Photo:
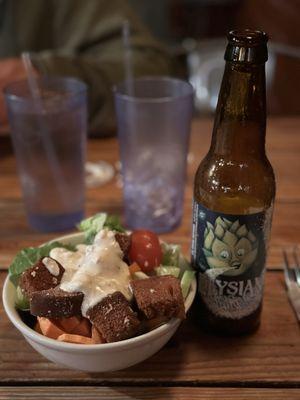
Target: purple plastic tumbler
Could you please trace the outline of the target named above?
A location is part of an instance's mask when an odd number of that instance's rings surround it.
[[[85,175],[84,168],[87,130],[87,111],[86,86],[83,82],[70,78],[49,77],[37,79],[37,84],[40,92],[39,101],[33,98],[27,81],[14,82],[4,89],[12,137],[23,194],[29,224],[38,231],[47,232],[66,230],[74,227],[84,216],[84,206],[85,192],[84,179]]]
[[[158,233],[170,231],[181,223],[186,172],[186,166],[193,106],[193,88],[189,83],[176,79],[164,77],[138,78],[131,82],[121,84],[115,88],[115,99],[122,170],[125,216],[125,221],[128,228],[135,229],[141,228],[153,230]]]

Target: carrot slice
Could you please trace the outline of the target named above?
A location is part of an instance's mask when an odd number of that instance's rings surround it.
[[[91,338],[85,337],[85,336],[70,334],[66,334],[66,333],[61,335],[56,339],[59,341],[71,343],[80,344],[95,344],[94,340]]]
[[[57,339],[60,335],[64,334],[64,331],[59,328],[52,320],[44,317],[37,317],[40,329],[43,335],[53,339]]]
[[[101,343],[105,343],[105,341],[101,334],[98,330],[98,329],[93,326],[92,327],[92,339],[93,339],[95,343],[99,344]]]
[[[68,318],[61,318],[56,320],[57,322],[57,326],[58,326],[66,333],[73,333],[78,325],[80,325],[81,322],[81,318],[76,316]]]
[[[37,333],[42,334],[42,332],[40,326],[39,321],[37,321],[34,327],[34,329]]]
[[[87,337],[91,337],[91,324],[88,319],[84,318],[83,318],[79,324],[70,332],[66,332],[69,333]]]
[[[140,266],[136,263],[134,263],[136,262],[132,263],[129,267],[130,274],[132,275],[136,272],[142,271],[141,270]]]

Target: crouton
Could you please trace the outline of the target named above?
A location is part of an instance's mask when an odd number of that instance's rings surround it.
[[[108,342],[113,342],[127,339],[134,336],[137,332],[140,326],[140,322],[131,308],[129,303],[126,299],[123,294],[119,292],[116,292],[107,296],[100,302],[88,311],[88,316],[91,322],[100,333],[103,338]]]
[[[130,283],[138,308],[145,316],[147,319],[151,319],[159,317],[165,317],[169,319],[173,317],[184,319],[185,317],[185,312],[184,303],[179,280],[172,276],[167,275],[165,276],[155,276],[147,279],[135,280]]]
[[[128,255],[131,242],[131,237],[125,233],[115,233],[115,238],[119,245],[124,255],[124,259],[126,260],[128,259]]]
[[[37,291],[45,290],[53,288],[57,286],[60,282],[63,274],[65,270],[61,264],[49,257],[45,257],[40,259],[37,263],[30,268],[24,271],[21,276],[19,284],[23,293],[30,299],[33,293]],[[49,266],[49,260],[51,261]],[[48,264],[48,268],[45,264]],[[46,260],[44,264],[44,260]]]
[[[160,326],[168,322],[169,319],[167,317],[163,316],[159,316],[152,319],[145,320],[144,322],[144,326],[146,331],[150,331],[155,329]]]
[[[63,317],[65,318],[74,316],[81,315],[81,306],[83,299],[83,293],[77,292],[66,292],[57,287],[53,289],[45,290],[33,292],[31,296],[30,303],[30,311],[32,315],[50,318],[59,318]]]

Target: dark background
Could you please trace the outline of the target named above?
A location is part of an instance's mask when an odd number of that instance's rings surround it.
[[[268,108],[270,114],[283,114],[287,115],[300,114],[300,102],[298,97],[300,92],[300,0],[130,0],[131,4],[154,35],[168,46],[170,52],[180,61],[181,73],[191,77],[191,70],[189,66],[189,55],[193,53],[207,60],[217,54],[217,60],[224,51],[226,32],[236,28],[248,28],[261,29],[267,32],[270,38],[269,46],[270,58],[267,70],[268,84]],[[217,91],[224,64],[220,63],[210,77],[210,86],[214,84],[213,93]],[[199,100],[198,111],[213,112],[215,100],[210,99],[211,105],[207,105]],[[218,49],[216,53],[212,52],[212,48]]]

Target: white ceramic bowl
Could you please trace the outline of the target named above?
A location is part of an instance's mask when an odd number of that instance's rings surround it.
[[[28,343],[38,352],[51,361],[77,370],[93,372],[103,372],[120,370],[136,364],[145,360],[161,349],[175,333],[180,324],[180,320],[174,318],[167,323],[145,334],[129,339],[118,342],[92,345],[83,345],[60,342],[46,337],[36,332],[25,324],[21,319],[15,308],[16,290],[14,286],[7,277],[4,284],[3,291],[3,304],[8,317],[13,324],[22,334]],[[65,236],[55,239],[63,243],[75,245],[83,242],[83,233],[78,233]],[[194,299],[196,291],[196,279],[193,280],[190,291],[185,301],[185,309],[188,311]]]

